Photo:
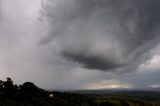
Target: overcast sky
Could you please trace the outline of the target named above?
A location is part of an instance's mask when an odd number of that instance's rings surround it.
[[[160,18],[160,6],[159,8],[160,1],[156,0],[0,0],[0,79],[4,80],[8,77],[11,77],[15,83],[21,84],[24,82],[29,81],[33,82],[40,87],[48,89],[59,89],[63,90],[78,89],[83,89],[126,88],[142,88],[140,89],[151,87],[155,88],[160,87]]]

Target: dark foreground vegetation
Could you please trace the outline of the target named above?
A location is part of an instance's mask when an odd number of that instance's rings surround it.
[[[80,94],[75,93],[71,93],[52,91],[47,91],[38,87],[34,84],[30,82],[26,82],[21,85],[15,85],[13,82],[11,78],[7,78],[7,80],[5,81],[1,81],[0,79],[0,106],[160,106],[160,92],[143,92],[138,91],[118,92],[110,92],[103,94],[86,94],[78,93]]]

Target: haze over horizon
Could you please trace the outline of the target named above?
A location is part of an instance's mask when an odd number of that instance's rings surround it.
[[[160,88],[160,30],[160,6],[159,8],[160,1],[156,0],[121,0],[123,1],[115,0],[15,0],[17,1],[9,0],[0,0],[0,75],[0,79],[4,79],[7,77],[11,77],[15,82],[20,84],[27,81],[33,82],[40,87],[47,89],[58,89],[62,90],[79,89],[123,89],[123,88],[134,89],[156,88]]]

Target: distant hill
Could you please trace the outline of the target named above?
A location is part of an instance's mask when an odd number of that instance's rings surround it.
[[[115,93],[113,94],[123,93],[128,93],[137,92],[152,93],[160,93],[160,88],[148,88],[144,89],[102,89],[88,90],[75,90],[65,91],[68,92],[82,94],[90,94],[95,95],[93,94],[98,95],[112,94]]]

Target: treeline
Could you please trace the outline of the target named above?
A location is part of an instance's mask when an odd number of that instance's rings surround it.
[[[21,85],[18,85],[14,84],[11,78],[7,78],[7,80],[5,81],[0,80],[0,106],[15,106],[13,105],[18,106],[52,106],[53,102],[52,104],[52,98],[49,97],[49,92],[45,91],[46,90],[41,89],[34,84],[35,83],[30,82],[26,82]]]
[[[53,91],[47,91],[36,86],[34,83],[30,82],[26,82],[21,85],[18,85],[14,84],[12,79],[11,78],[7,78],[7,80],[5,81],[0,80],[0,106],[95,106],[94,100],[90,97],[83,95],[78,94],[68,93]]]

